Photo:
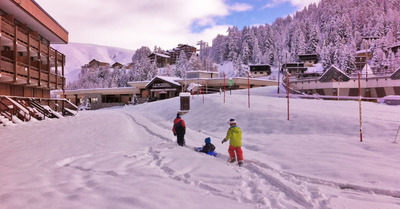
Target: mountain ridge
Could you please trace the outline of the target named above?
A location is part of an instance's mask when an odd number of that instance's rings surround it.
[[[52,47],[60,52],[66,56],[65,70],[64,74],[67,83],[77,80],[82,66],[88,63],[92,60],[95,59],[102,62],[106,62],[112,64],[118,62],[122,64],[126,64],[130,63],[135,50],[126,49],[117,47],[98,45],[94,44],[82,43],[71,42],[67,44],[62,44],[52,45]]]

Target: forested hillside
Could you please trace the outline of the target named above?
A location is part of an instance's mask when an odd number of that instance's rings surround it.
[[[142,47],[133,54],[131,67],[117,70],[110,68],[93,69],[83,68],[79,76],[79,80],[67,86],[69,89],[107,87],[120,87],[127,86],[127,81],[139,81],[148,80],[157,75],[175,76],[185,78],[187,70],[196,70],[215,71],[215,64],[222,64],[228,62],[233,62],[232,76],[242,76],[247,75],[245,66],[251,64],[270,64],[275,68],[285,62],[297,62],[299,54],[316,54],[325,69],[333,65],[349,73],[356,71],[356,52],[368,50],[372,55],[369,64],[376,73],[390,73],[400,67],[400,53],[395,54],[395,46],[400,47],[400,0],[322,0],[317,4],[312,4],[290,16],[276,19],[272,24],[268,24],[253,26],[247,26],[241,29],[235,26],[228,28],[228,35],[217,35],[211,44],[199,40],[200,51],[198,56],[192,56],[189,60],[184,53],[179,56],[176,65],[169,65],[163,69],[157,69],[155,65],[150,62],[149,55],[153,52],[162,53],[162,49],[155,47],[153,51],[147,46]]]
[[[284,18],[278,18],[273,24],[245,27],[240,31],[236,26],[229,28],[227,36],[218,35],[214,40],[212,44],[204,53],[217,63],[222,63],[226,61],[232,61],[237,69],[243,64],[251,64],[263,63],[277,66],[280,63],[298,61],[298,54],[318,54],[325,69],[333,64],[345,71],[350,71],[354,70],[356,51],[370,49],[373,57],[369,64],[377,71],[383,70],[392,71],[400,66],[399,58],[389,49],[399,43],[400,39],[400,0],[321,0],[319,4],[312,4],[291,16]]]

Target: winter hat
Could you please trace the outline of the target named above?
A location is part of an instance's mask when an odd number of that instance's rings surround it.
[[[209,137],[205,138],[205,142],[206,144],[210,144],[211,143],[211,139],[212,138]]]
[[[180,118],[180,114],[178,112],[176,118]]]
[[[236,124],[236,120],[234,119],[230,119],[229,122],[229,124]]]

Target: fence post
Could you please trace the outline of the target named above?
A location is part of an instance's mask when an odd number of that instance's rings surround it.
[[[225,102],[225,83],[226,85],[225,81],[225,78],[226,76],[224,72],[224,104]]]
[[[359,71],[358,75],[358,79],[359,95],[359,107],[360,123],[360,142],[363,142],[362,135],[362,115],[361,100],[361,76]]]
[[[290,116],[289,109],[290,111],[289,106],[289,99],[290,93],[289,86],[290,88],[289,83],[289,75],[290,75],[288,71],[287,73],[287,77],[286,75],[287,81],[287,120],[290,120]]]
[[[248,108],[250,108],[250,86],[249,75],[249,71],[248,73]]]

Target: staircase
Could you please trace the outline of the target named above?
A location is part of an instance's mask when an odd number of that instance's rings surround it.
[[[29,121],[33,118],[39,120],[43,120],[47,117],[48,118],[59,118],[65,116],[75,116],[78,112],[78,107],[76,106],[68,100],[64,99],[38,98],[7,96],[0,95],[0,126],[10,125],[15,123],[19,124],[24,122]]]
[[[29,112],[25,107],[14,100],[6,96],[2,96],[1,98],[0,96],[0,114],[5,117],[14,122],[18,121],[18,119],[21,121],[28,121],[32,118]]]
[[[31,106],[35,109],[40,113],[42,114],[44,118],[43,119],[46,117],[51,118],[58,118],[58,116],[52,113],[54,112],[50,111],[42,106],[38,100],[31,98],[29,98],[30,103],[30,107]]]

